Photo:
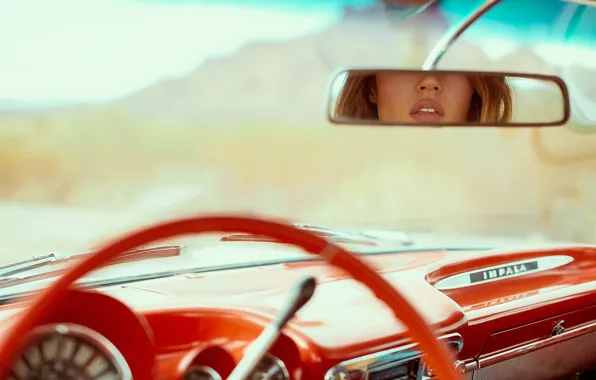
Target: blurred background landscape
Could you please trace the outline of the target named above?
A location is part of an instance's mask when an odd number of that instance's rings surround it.
[[[464,128],[460,129],[373,128],[332,126],[325,119],[324,106],[332,73],[344,66],[384,66],[418,68],[446,26],[428,15],[429,28],[423,28],[422,18],[396,25],[382,22],[382,10],[345,8],[343,14],[327,26],[285,40],[255,40],[229,54],[207,59],[183,76],[166,78],[105,101],[33,105],[9,98],[0,101],[0,260],[5,261],[51,251],[87,249],[127,230],[176,217],[212,212],[250,212],[321,224],[363,225],[402,228],[427,228],[465,233],[519,233],[553,239],[594,242],[596,236],[596,123],[574,120],[564,127],[533,129]],[[573,84],[596,103],[596,65],[583,65],[591,59],[563,64],[529,45],[497,45],[466,39],[457,43],[441,63],[440,68],[531,72],[581,78]],[[543,114],[556,105],[540,100],[520,113]],[[572,115],[582,105],[573,102]],[[219,38],[209,33],[199,38]],[[111,59],[125,61],[126,54]],[[105,82],[118,80],[105,75]]]

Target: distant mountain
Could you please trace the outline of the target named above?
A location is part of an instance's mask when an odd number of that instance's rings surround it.
[[[326,100],[328,84],[333,71],[345,66],[375,67],[381,65],[390,67],[417,66],[430,47],[429,41],[438,34],[432,31],[447,26],[432,20],[437,16],[432,12],[416,18],[416,22],[429,22],[433,27],[421,34],[416,30],[414,21],[398,26],[383,17],[383,9],[376,8],[361,10],[346,8],[343,20],[325,31],[286,42],[262,42],[246,45],[232,56],[205,62],[188,76],[159,83],[118,101],[119,106],[153,120],[221,120],[277,118],[320,118]]]

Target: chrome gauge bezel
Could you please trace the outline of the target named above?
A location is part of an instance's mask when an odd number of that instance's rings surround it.
[[[121,380],[132,380],[133,378],[131,370],[123,355],[114,344],[101,334],[94,330],[82,325],[70,323],[55,323],[42,325],[35,328],[25,336],[25,343],[12,365],[12,369],[27,355],[27,351],[41,340],[57,335],[65,339],[69,337],[82,341],[91,346],[105,356],[105,359],[109,360],[111,365]]]
[[[185,375],[185,379],[191,371],[194,371],[201,372],[211,377],[212,380],[223,380],[220,374],[212,368],[208,366],[202,365],[191,365],[186,371]]]
[[[187,369],[184,375],[185,380],[189,374],[194,371],[200,372],[202,374],[209,376],[211,380],[223,380],[222,376],[215,370],[211,367],[207,365],[200,364],[191,364]],[[261,364],[265,360],[270,360],[274,366],[277,366],[281,372],[282,375],[285,380],[290,380],[290,377],[288,369],[284,362],[276,356],[269,353],[267,353],[258,362],[257,366]],[[257,369],[255,368],[248,377],[254,375]]]
[[[269,353],[265,354],[261,360],[261,361],[268,358],[276,364],[277,364],[281,371],[285,379],[290,380],[289,370],[285,364],[281,359],[274,355]]]

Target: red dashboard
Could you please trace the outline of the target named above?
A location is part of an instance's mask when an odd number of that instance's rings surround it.
[[[262,363],[263,371],[273,370],[281,380],[286,374],[293,379],[359,379],[412,379],[432,378],[432,371],[411,341],[407,329],[395,320],[388,308],[367,289],[340,271],[320,262],[304,262],[176,276],[83,292],[71,290],[68,294],[27,340],[39,341],[39,350],[43,357],[46,343],[60,334],[81,337],[79,348],[86,345],[117,359],[137,379],[225,379],[242,356],[247,345],[256,338],[284,304],[288,289],[305,274],[316,276],[318,284],[315,295],[287,326]],[[547,248],[482,252],[451,252],[437,251],[387,254],[365,257],[366,261],[394,286],[402,291],[456,355],[456,366],[471,379],[558,378],[595,366],[596,359],[596,248],[589,246],[560,246]],[[27,308],[28,300],[1,307],[0,314],[4,329]],[[23,353],[24,373],[33,362]],[[192,375],[187,372],[192,368],[203,372]]]

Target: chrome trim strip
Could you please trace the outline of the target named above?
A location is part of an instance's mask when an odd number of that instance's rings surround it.
[[[185,374],[185,377],[189,375],[192,371],[194,371],[205,374],[211,377],[211,380],[223,380],[220,374],[212,368],[207,366],[201,365],[191,365],[187,370]]]
[[[270,266],[315,261],[319,262],[324,260],[319,257],[307,255],[293,258],[263,260],[256,262],[241,263],[233,265],[217,265],[205,267],[203,266],[172,270],[159,271],[150,273],[131,276],[121,276],[108,279],[96,280],[83,280],[77,283],[79,289],[87,289],[126,284],[131,282],[142,281],[180,275],[193,275],[228,270],[234,270],[251,268],[261,266]],[[494,247],[467,246],[463,245],[459,246],[456,245],[452,246],[412,246],[398,247],[390,249],[383,248],[379,249],[355,249],[351,251],[357,254],[365,256],[372,256],[403,253],[411,253],[429,251],[485,251],[494,249]],[[25,297],[30,297],[36,295],[42,287],[40,284],[39,289],[15,291],[10,293],[0,290],[0,305],[12,303],[22,302]],[[0,277],[0,288],[2,280]]]
[[[507,360],[544,348],[548,346],[592,332],[596,332],[596,321],[563,332],[559,334],[534,342],[530,343],[511,349],[484,357],[478,360],[478,368],[482,368]]]
[[[500,2],[500,0],[486,0],[483,4],[475,10],[458,24],[446,32],[432,49],[422,66],[422,71],[431,71],[435,70],[438,63],[448,49],[463,33],[470,26],[478,19]]]
[[[330,380],[341,379],[350,377],[344,377],[353,371],[362,372],[364,380],[368,378],[368,373],[372,370],[378,370],[383,367],[390,365],[393,367],[413,360],[420,359],[418,374],[419,378],[426,372],[426,366],[424,362],[423,355],[417,350],[418,342],[409,344],[366,355],[341,362],[328,370],[325,375],[324,380]],[[440,336],[439,340],[443,340],[446,344],[455,345],[457,354],[462,351],[464,342],[461,335],[456,333]],[[400,356],[392,358],[394,356],[400,354]]]
[[[113,343],[99,333],[85,326],[71,323],[59,323],[55,324],[48,324],[39,326],[31,331],[26,338],[28,342],[25,346],[25,351],[21,352],[13,364],[16,364],[25,353],[31,342],[35,342],[36,339],[55,335],[66,337],[70,336],[79,338],[94,346],[95,349],[102,352],[112,360],[112,364],[118,373],[118,380],[131,380],[133,379],[131,370],[124,357]]]

